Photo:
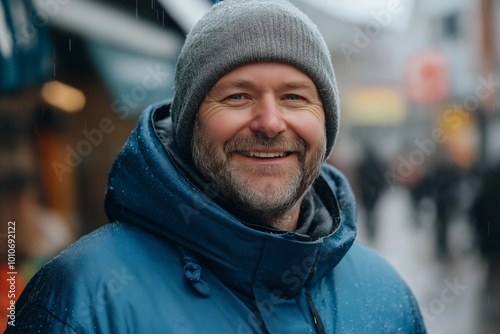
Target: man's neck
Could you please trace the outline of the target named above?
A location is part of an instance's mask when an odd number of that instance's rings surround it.
[[[269,226],[282,231],[294,231],[297,229],[298,221],[300,210],[300,202],[284,215],[270,219],[266,224]]]

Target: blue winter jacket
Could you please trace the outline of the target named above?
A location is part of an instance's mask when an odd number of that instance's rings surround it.
[[[82,238],[42,268],[29,283],[16,305],[16,327],[8,327],[6,333],[225,333],[426,333],[415,298],[397,273],[377,254],[355,241],[355,207],[353,195],[344,177],[336,169],[325,165],[314,187],[321,187],[321,197],[339,224],[331,234],[314,241],[307,241],[295,232],[270,233],[249,227],[228,213],[181,175],[159,139],[154,120],[159,110],[165,113],[165,108],[157,104],[143,113],[135,130],[114,163],[106,196],[106,209],[111,223]]]

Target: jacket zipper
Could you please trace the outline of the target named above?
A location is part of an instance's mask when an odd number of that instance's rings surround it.
[[[319,313],[315,307],[308,291],[306,291],[305,294],[306,298],[310,311],[311,311],[315,327],[318,334],[326,334],[325,328],[320,317]]]
[[[305,293],[306,299],[313,318],[313,320],[317,334],[326,334],[325,328],[322,321],[320,316],[319,313],[314,305],[314,304],[310,295],[306,287]],[[314,264],[310,274],[305,283],[304,286],[307,286],[311,281],[315,273],[317,265],[319,258],[319,251],[316,255]]]

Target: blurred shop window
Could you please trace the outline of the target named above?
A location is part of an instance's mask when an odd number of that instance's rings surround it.
[[[31,86],[36,85],[45,80],[48,76],[52,67],[52,46],[49,32],[44,25],[44,17],[38,14],[34,9],[30,1],[26,0],[0,0],[0,93],[3,94],[17,92]]]
[[[16,221],[16,267],[18,271],[17,297],[23,285],[42,264],[69,244],[74,239],[74,205],[71,200],[74,196],[74,189],[70,183],[47,183],[46,173],[50,165],[47,160],[60,149],[61,138],[50,120],[54,109],[48,107],[41,96],[41,88],[53,72],[53,45],[46,21],[33,7],[30,0],[0,0],[0,225],[2,229],[0,233],[0,267],[4,269],[7,259],[7,222]],[[2,284],[0,294],[2,298],[7,297],[7,284]],[[57,205],[56,196],[63,196],[67,201]],[[4,328],[7,317],[1,316],[0,327]]]

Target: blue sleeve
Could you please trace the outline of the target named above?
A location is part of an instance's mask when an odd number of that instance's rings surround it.
[[[417,302],[413,294],[409,288],[410,287],[406,286],[407,293],[409,297],[409,302],[411,310],[412,310],[414,325],[414,329],[413,333],[418,334],[425,334],[427,333],[425,325]]]
[[[44,307],[36,304],[30,304],[23,308],[16,318],[14,324],[16,326],[8,325],[4,333],[5,334],[9,334],[20,333],[24,334],[37,333],[61,333],[76,334],[74,333],[84,334],[83,330],[76,327],[63,321]]]

